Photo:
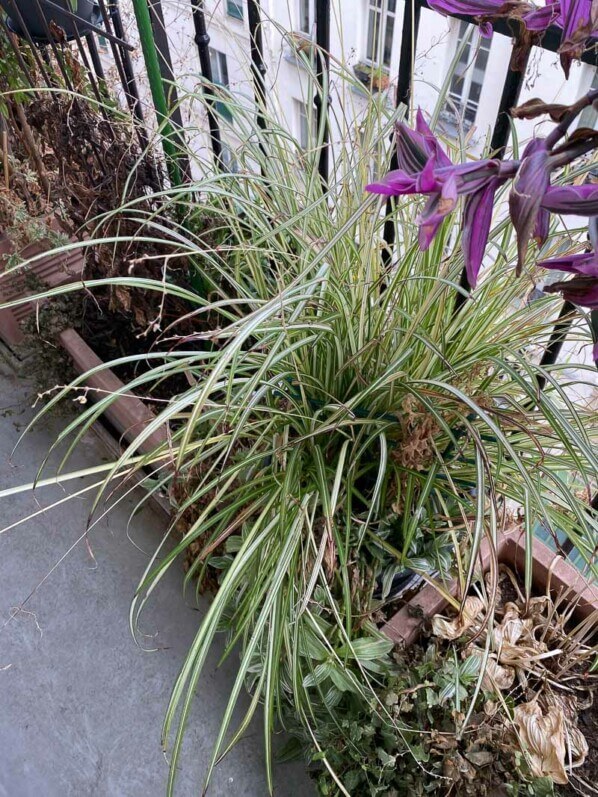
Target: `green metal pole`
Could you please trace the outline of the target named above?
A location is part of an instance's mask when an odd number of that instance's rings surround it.
[[[146,0],[132,0],[135,15],[147,74],[157,119],[161,128],[162,144],[165,155],[168,172],[172,185],[179,186],[182,182],[181,174],[177,158],[177,150],[173,140],[173,130],[170,120],[169,112],[154,39],[150,14]]]

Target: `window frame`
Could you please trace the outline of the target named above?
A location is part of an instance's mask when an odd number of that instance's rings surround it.
[[[474,81],[474,76],[481,53],[486,53],[486,62],[483,68],[480,92],[480,98],[491,52],[493,37],[483,37],[478,27],[463,20],[456,20],[455,34],[452,38],[455,44],[452,50],[451,61],[468,33],[468,28],[472,29],[467,50],[465,54],[466,59],[461,88],[458,91],[449,86],[447,97],[451,102],[447,104],[446,113],[452,117],[455,127],[461,125],[466,132],[474,126],[480,106],[480,100],[471,99],[471,92]],[[473,117],[470,121],[467,117],[468,113]]]
[[[395,29],[398,15],[397,0],[367,0],[365,34],[366,32],[364,63],[380,69],[390,71],[394,47]],[[392,19],[392,30],[390,51],[387,63],[385,60],[385,44],[388,28],[389,19]],[[378,16],[378,27],[372,30],[371,23],[374,16]],[[394,3],[394,10],[389,9],[389,3]],[[370,54],[370,41],[372,51]]]
[[[244,21],[244,9],[243,0],[226,0],[226,11],[228,16],[238,21]]]
[[[585,108],[580,115],[577,126],[578,128],[587,127],[595,129],[598,121],[598,109],[596,109],[594,103]],[[587,91],[592,91],[598,88],[598,67],[594,67],[595,71]]]
[[[307,151],[310,147],[310,131],[309,126],[311,121],[312,128],[311,132],[314,142],[317,135],[315,107],[314,105],[310,113],[310,105],[303,100],[295,99],[293,101],[295,109],[297,139],[302,150]]]
[[[227,54],[213,47],[208,47],[212,72],[212,82],[217,85],[227,88],[230,86],[228,69]],[[219,78],[224,76],[224,80],[216,78],[214,66],[216,62],[219,69],[217,69]]]
[[[315,38],[315,0],[297,0],[297,32],[301,33],[306,36],[312,39]],[[307,17],[307,31],[302,25]]]

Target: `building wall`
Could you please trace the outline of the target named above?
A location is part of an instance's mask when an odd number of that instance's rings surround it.
[[[299,30],[299,0],[262,0],[263,32],[269,109],[294,136],[299,136],[298,103],[306,103],[311,109],[314,86],[307,70],[292,54],[287,32]],[[369,0],[332,0],[331,27],[331,50],[333,65],[331,118],[333,140],[343,137],[345,127],[360,118],[365,108],[365,95],[338,78],[338,71],[351,69],[365,58]],[[194,94],[200,92],[199,63],[191,13],[191,3],[186,0],[163,0],[164,14],[176,75],[188,93],[182,104],[185,125],[192,148],[202,157],[208,156],[205,113]],[[427,114],[432,114],[451,66],[457,44],[458,22],[423,9],[414,64],[414,105],[422,107]],[[250,53],[246,1],[243,2],[244,20],[237,20],[227,12],[227,0],[204,0],[211,46],[226,55],[230,89],[239,102],[251,105],[253,92],[250,69]],[[493,126],[509,65],[511,41],[496,33],[492,39],[474,124],[465,134],[467,150],[479,155]],[[591,66],[574,64],[569,81],[565,80],[556,55],[534,50],[521,100],[539,96],[548,101],[570,102],[591,86],[595,71]],[[391,105],[398,71],[404,1],[397,0],[394,36],[389,73],[391,83],[386,93]],[[139,49],[133,57],[149,119],[152,115],[141,53]],[[517,121],[516,126],[518,141],[524,141],[541,128],[536,121]],[[122,7],[129,38],[135,44],[137,39],[130,0],[123,0]],[[225,138],[233,150],[238,145],[239,131],[225,125]]]

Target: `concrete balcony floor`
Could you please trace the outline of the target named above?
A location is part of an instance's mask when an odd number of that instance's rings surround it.
[[[64,503],[0,535],[0,794],[9,797],[160,797],[165,794],[168,767],[160,745],[160,729],[170,690],[208,603],[197,606],[182,594],[182,567],[175,566],[169,571],[142,619],[145,647],[159,649],[148,653],[135,643],[128,628],[129,604],[149,556],[165,532],[166,516],[150,506],[134,516],[127,533],[129,515],[137,500],[129,497],[94,527],[87,540],[84,535],[91,495]],[[24,426],[31,417],[31,387],[9,367],[0,362],[0,489],[30,482],[57,432],[64,426],[65,418],[50,416],[27,435],[11,459],[11,452]],[[203,777],[233,681],[236,662],[231,659],[217,669],[217,655],[212,656],[198,690],[189,726],[176,793],[184,797],[201,794]],[[267,796],[261,722],[254,722],[242,741],[217,768],[208,795],[239,795],[257,797]],[[77,490],[73,482],[64,488],[55,486],[0,499],[0,529]],[[293,797],[315,794],[301,761],[276,765],[275,794]],[[68,469],[87,468],[107,459],[107,451],[97,436],[89,434]]]

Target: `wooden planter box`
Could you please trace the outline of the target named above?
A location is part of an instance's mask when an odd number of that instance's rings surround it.
[[[8,302],[34,292],[31,286],[31,278],[51,288],[81,279],[84,266],[84,257],[81,250],[74,250],[61,254],[53,254],[37,261],[31,265],[6,274],[4,272],[9,257],[15,253],[14,247],[8,238],[0,238],[0,304]],[[36,308],[31,302],[14,307],[0,310],[0,337],[9,347],[13,348],[25,342],[21,324]],[[19,252],[20,257],[27,259],[40,254],[49,247],[48,242],[40,241],[29,244]]]
[[[26,275],[33,274],[35,278],[48,287],[54,287],[81,279],[84,266],[84,259],[81,250],[74,250],[63,255],[49,255],[33,264],[29,269],[0,275],[0,304],[33,293]],[[119,396],[105,412],[105,416],[115,430],[130,443],[155,417],[151,409],[138,397],[128,390],[125,395]],[[101,365],[102,361],[74,329],[67,329],[59,335],[60,342],[71,358],[77,373],[82,374]],[[13,308],[0,310],[0,338],[10,347],[17,346],[25,341],[20,323],[35,311],[35,303],[28,302]],[[109,369],[104,369],[88,377],[84,384],[91,388],[87,397],[92,400],[104,398],[107,393],[115,393],[124,387],[123,382]],[[149,436],[139,449],[145,454],[167,440],[166,428],[161,428]],[[32,257],[43,252],[47,244],[35,242],[21,252],[22,257]],[[0,261],[13,251],[9,241],[0,239]]]
[[[534,537],[532,575],[534,588],[540,593],[545,592],[549,584],[552,596],[565,595],[570,597],[570,601],[576,602],[576,613],[581,619],[598,611],[598,585],[591,583],[572,565],[547,547],[542,541]],[[408,647],[417,639],[424,623],[447,608],[447,602],[434,586],[426,585],[409,601],[382,627],[382,631],[399,646]],[[499,537],[496,554],[499,563],[508,565],[517,573],[523,574],[525,570],[525,556],[526,544],[524,531],[519,527]],[[489,544],[485,539],[480,546],[480,564],[483,571],[487,572],[490,566],[492,554]],[[457,595],[458,586],[456,581],[447,587],[453,595]]]

